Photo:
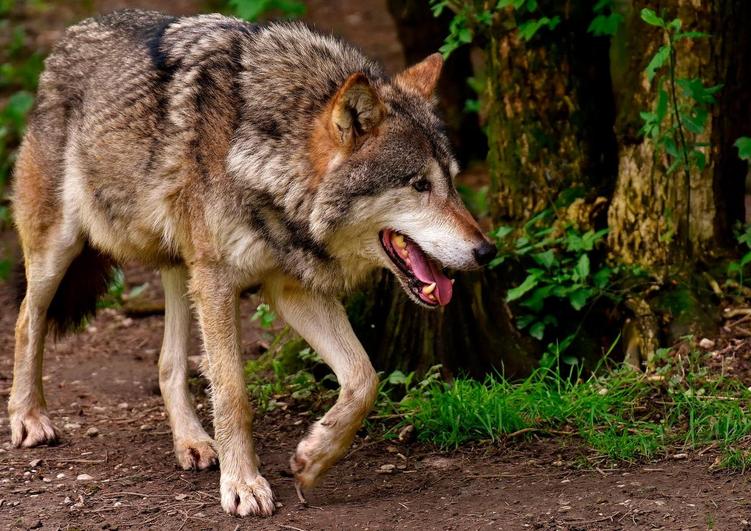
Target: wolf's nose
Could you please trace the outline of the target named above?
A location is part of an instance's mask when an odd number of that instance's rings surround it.
[[[486,241],[479,246],[473,249],[473,254],[477,263],[481,266],[487,265],[497,254],[497,248],[492,244]]]

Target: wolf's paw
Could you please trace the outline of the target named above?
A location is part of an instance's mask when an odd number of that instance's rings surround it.
[[[240,516],[254,515],[259,516],[271,516],[275,508],[273,492],[268,482],[259,474],[244,479],[226,478],[224,473],[220,481],[221,504],[224,510],[231,515]]]
[[[316,423],[308,436],[299,443],[290,461],[291,470],[295,476],[298,493],[302,501],[302,495],[300,489],[305,490],[312,488],[329,468],[345,453],[350,444],[343,444],[347,437],[337,438],[332,438],[327,430],[318,423]]]
[[[175,451],[179,465],[185,470],[204,470],[218,466],[218,459],[217,453],[214,447],[214,443],[211,439],[193,440],[188,440],[184,439],[175,441]]]
[[[58,442],[59,437],[59,433],[45,412],[33,409],[29,410],[24,413],[15,413],[10,415],[11,435],[11,442],[14,447],[32,447],[42,445],[52,445]]]

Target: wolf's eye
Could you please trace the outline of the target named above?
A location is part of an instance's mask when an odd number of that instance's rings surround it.
[[[413,183],[413,188],[419,192],[428,192],[430,191],[432,187],[431,182],[426,179],[422,179]]]

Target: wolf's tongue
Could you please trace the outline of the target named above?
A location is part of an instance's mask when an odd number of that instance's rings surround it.
[[[445,305],[449,303],[451,299],[453,286],[449,278],[443,274],[437,264],[428,258],[419,247],[414,242],[407,240],[407,248],[409,255],[412,270],[417,278],[421,281],[427,284],[435,283],[436,287],[433,293],[440,305]]]

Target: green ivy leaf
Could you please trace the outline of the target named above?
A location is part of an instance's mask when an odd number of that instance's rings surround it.
[[[568,299],[571,305],[574,310],[579,311],[584,307],[589,299],[594,293],[591,288],[582,288],[576,290],[569,294]]]
[[[667,27],[665,21],[655,13],[655,11],[649,8],[642,8],[640,15],[642,20],[648,24],[654,26],[663,28]]]
[[[597,15],[590,24],[587,31],[596,36],[611,36],[615,35],[620,25],[623,20],[623,16],[619,13],[612,13],[607,15]]]
[[[739,137],[733,145],[738,149],[738,155],[740,159],[745,160],[751,160],[751,137]]]
[[[547,269],[550,269],[552,265],[556,264],[556,259],[555,254],[553,249],[549,249],[543,252],[532,255],[533,260]]]
[[[508,290],[506,301],[511,302],[518,299],[535,287],[538,283],[538,279],[536,275],[530,274],[523,282],[523,283],[516,287]]]
[[[588,254],[582,254],[580,257],[574,270],[576,277],[580,280],[584,280],[589,276],[590,270],[590,262]]]
[[[538,321],[531,327],[529,332],[531,336],[538,340],[542,340],[546,326],[545,323]]]
[[[647,77],[650,82],[653,80],[656,73],[665,64],[669,57],[671,50],[669,46],[663,45],[655,54],[650,61],[645,70]]]

